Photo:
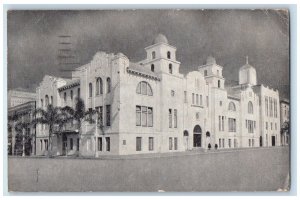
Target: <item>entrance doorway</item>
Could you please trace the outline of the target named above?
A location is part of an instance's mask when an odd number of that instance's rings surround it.
[[[185,147],[185,150],[188,150],[189,145],[188,142],[188,138],[189,134],[187,130],[184,130],[184,135],[183,133],[184,139],[184,141],[185,145],[184,143]]]
[[[202,140],[201,142],[202,131],[201,127],[198,125],[197,124],[194,128],[193,133],[193,147],[200,147],[203,145],[201,144]]]
[[[272,146],[275,146],[276,139],[275,136],[272,136]]]

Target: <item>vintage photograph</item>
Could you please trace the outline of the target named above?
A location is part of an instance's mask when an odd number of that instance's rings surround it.
[[[286,192],[290,190],[290,82],[290,18],[288,9],[204,9],[200,10],[176,9],[156,9],[116,10],[8,10],[7,15],[7,115],[8,192],[174,192],[271,191]]]

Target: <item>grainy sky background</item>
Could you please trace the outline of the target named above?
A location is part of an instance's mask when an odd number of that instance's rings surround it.
[[[128,10],[116,11],[9,11],[8,17],[8,89],[20,87],[31,90],[35,88],[46,74],[67,77],[71,75],[60,70],[67,67],[59,66],[58,49],[61,48],[59,35],[71,35],[72,48],[77,61],[82,64],[87,64],[98,50],[114,53],[123,52],[131,61],[136,62],[145,58],[144,48],[152,44],[153,40],[158,33],[166,35],[170,44],[177,47],[177,60],[181,61],[180,73],[186,73],[196,69],[200,65],[204,63],[208,55],[213,55],[219,65],[223,66],[223,74],[226,80],[238,81],[238,69],[245,64],[245,56],[249,55],[249,63],[257,69],[258,84],[265,84],[280,90],[281,96],[289,97],[289,16],[287,11],[261,10]]]

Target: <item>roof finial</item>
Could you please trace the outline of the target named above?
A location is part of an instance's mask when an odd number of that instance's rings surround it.
[[[248,64],[248,56],[246,56],[246,64]]]

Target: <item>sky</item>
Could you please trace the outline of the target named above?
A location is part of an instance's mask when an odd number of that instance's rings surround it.
[[[104,51],[108,53],[114,53],[123,52],[133,63],[144,59],[146,55],[144,48],[151,45],[155,37],[160,33],[164,34],[171,45],[177,48],[177,60],[181,62],[180,72],[185,74],[196,69],[204,63],[209,55],[215,56],[218,65],[223,66],[223,75],[228,82],[238,81],[238,69],[246,63],[246,56],[249,56],[249,63],[256,68],[258,84],[268,85],[279,90],[282,97],[289,98],[289,13],[285,10],[103,10],[61,11],[9,11],[7,29],[8,51],[7,59],[8,63],[8,89],[22,88],[34,91],[45,75],[50,75],[62,77],[70,77],[70,71],[63,71],[66,67],[59,64],[61,60],[59,50],[62,46],[60,35],[71,35],[68,41],[75,57],[74,61],[80,64],[67,67],[71,69],[89,62],[97,51]]]

